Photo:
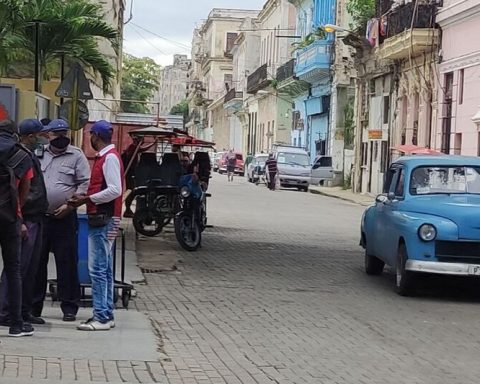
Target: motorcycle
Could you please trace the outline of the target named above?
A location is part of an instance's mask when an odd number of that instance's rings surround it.
[[[144,236],[151,237],[158,235],[162,231],[164,227],[170,223],[174,216],[176,201],[178,194],[177,188],[165,186],[161,185],[161,180],[157,179],[147,180],[147,185],[135,188],[134,192],[137,206],[133,218],[133,225],[136,231]]]
[[[179,210],[175,217],[174,223],[176,238],[180,245],[187,251],[196,251],[201,245],[201,241],[202,233],[205,229],[207,225],[206,204],[206,199],[208,195],[197,179],[192,175],[187,175],[182,177],[180,183]]]

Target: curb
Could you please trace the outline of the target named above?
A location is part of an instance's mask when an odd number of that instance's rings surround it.
[[[322,191],[312,189],[308,189],[310,193],[324,196],[337,199],[359,205],[363,206],[367,206],[367,207],[374,203],[373,202],[373,201],[369,203],[365,202],[360,202],[353,199],[348,198],[341,196],[336,195],[327,193]]]

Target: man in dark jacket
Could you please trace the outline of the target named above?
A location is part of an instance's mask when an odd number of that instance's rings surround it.
[[[40,258],[42,233],[42,227],[43,218],[48,208],[48,204],[45,185],[41,168],[40,163],[34,152],[39,146],[39,134],[43,130],[43,126],[38,120],[32,119],[28,119],[21,122],[19,126],[19,135],[24,149],[28,153],[33,165],[33,177],[30,182],[30,189],[22,209],[23,223],[26,228],[26,233],[22,238],[20,262],[22,281],[22,317],[25,322],[36,324],[44,324],[43,319],[31,316],[31,309],[34,286]],[[1,278],[0,289],[2,293],[0,297],[0,316],[4,319],[8,317],[7,279],[4,271]]]
[[[1,325],[9,326],[9,335],[14,337],[31,336],[34,331],[30,323],[23,323],[21,311],[22,289],[20,266],[20,234],[26,234],[26,228],[22,223],[21,207],[23,206],[30,189],[30,182],[33,177],[32,162],[27,152],[15,141],[14,134],[17,128],[11,120],[2,120],[0,125],[0,242],[5,274],[8,280],[9,322]],[[5,289],[1,289],[2,294]]]

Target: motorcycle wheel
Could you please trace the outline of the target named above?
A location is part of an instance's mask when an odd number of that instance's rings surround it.
[[[148,237],[152,237],[158,235],[162,231],[163,227],[164,219],[161,217],[157,217],[153,215],[146,209],[141,209],[135,211],[132,222],[135,229],[140,234]]]
[[[186,250],[190,252],[197,250],[201,244],[201,232],[197,222],[193,222],[193,229],[191,224],[192,217],[184,213],[180,213],[175,219],[175,232],[177,240],[182,247]]]

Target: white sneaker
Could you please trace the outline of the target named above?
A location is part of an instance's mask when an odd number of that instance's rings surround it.
[[[106,331],[111,329],[111,327],[110,322],[104,323],[95,320],[91,320],[81,324],[77,326],[78,331],[79,330],[86,331]]]
[[[111,329],[115,328],[116,325],[114,320],[113,319],[109,321],[109,324]]]

